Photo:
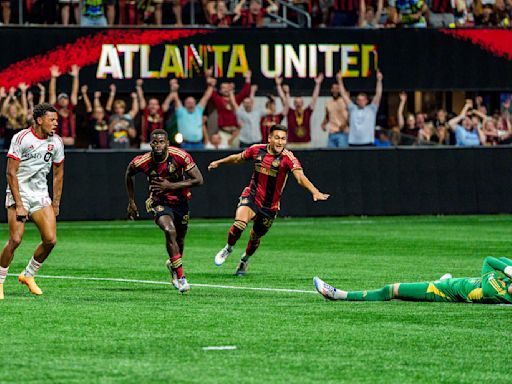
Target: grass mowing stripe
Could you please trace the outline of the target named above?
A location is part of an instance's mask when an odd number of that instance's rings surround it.
[[[127,283],[149,284],[162,285],[171,285],[171,283],[167,282],[147,280],[127,279],[121,278],[86,277],[68,276],[44,275],[39,275],[36,277],[41,278],[69,280],[96,281],[118,282]],[[190,286],[221,289],[232,289],[239,290],[260,291],[277,292],[292,293],[316,293],[316,291],[299,290],[295,289],[278,288],[256,287],[231,286],[227,285],[200,284],[194,283]],[[19,276],[16,274],[8,274],[8,276]]]

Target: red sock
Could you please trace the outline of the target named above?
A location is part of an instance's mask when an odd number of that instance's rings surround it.
[[[228,242],[227,240],[228,245],[233,246],[234,246],[240,237],[247,224],[245,222],[238,220],[237,219],[231,227],[228,233]]]
[[[183,267],[182,266],[182,258],[181,254],[177,254],[177,255],[170,257],[172,269],[176,271],[177,277],[179,279],[183,277],[184,277]]]
[[[245,248],[245,254],[248,256],[252,256],[256,251],[260,245],[261,238],[256,236],[253,231],[252,233],[251,231],[251,237],[250,237],[248,242],[247,243],[247,248]]]

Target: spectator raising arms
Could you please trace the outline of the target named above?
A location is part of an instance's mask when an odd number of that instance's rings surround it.
[[[224,0],[219,0],[214,2],[212,12],[210,15],[210,22],[213,26],[222,27],[229,27],[232,23],[232,17],[229,13],[229,11]]]
[[[456,145],[461,146],[478,146],[484,144],[487,139],[482,129],[477,126],[474,126],[468,112],[473,108],[473,104],[472,100],[467,100],[459,115],[453,118],[448,122],[450,129],[455,130],[456,141]]]
[[[175,104],[178,132],[182,134],[183,140],[181,147],[186,150],[195,149],[203,149],[208,142],[208,136],[206,127],[203,123],[203,114],[207,104],[213,93],[216,83],[216,79],[209,77],[207,79],[207,88],[197,105],[196,100],[191,96],[186,98],[183,105],[178,95],[179,85],[176,79],[171,80],[171,90]]]
[[[400,102],[397,114],[398,124],[401,131],[402,137],[402,144],[413,144],[416,142],[418,134],[420,128],[417,123],[415,116],[411,113],[407,113],[404,120],[404,114],[405,106],[407,102],[407,94],[404,92],[400,92],[399,96],[400,98]]]
[[[137,134],[134,124],[134,120],[139,110],[137,93],[133,92],[130,95],[132,100],[131,109],[127,114],[126,109],[126,104],[124,100],[115,100],[113,103],[113,113],[110,118],[109,122],[110,148],[117,149],[129,148],[131,139],[135,138]],[[110,87],[110,97],[114,100],[116,92],[116,88],[113,83]],[[110,112],[109,104],[105,109]]]
[[[320,73],[315,79],[315,86],[312,95],[311,103],[305,108],[303,99],[299,96],[294,98],[293,102],[294,108],[289,108],[287,117],[288,127],[288,147],[293,148],[309,147],[311,140],[311,117],[319,96],[321,84],[324,78],[323,73]],[[283,89],[286,99],[289,99],[290,95],[289,87],[284,84]]]
[[[267,95],[268,101],[265,103],[266,113],[261,119],[260,124],[262,143],[265,144],[268,142],[268,137],[270,133],[270,129],[273,125],[280,124],[284,118],[288,114],[289,108],[289,102],[288,98],[285,94],[282,87],[282,78],[276,77],[275,79],[277,91],[284,109],[281,112],[277,113],[276,108],[276,101],[272,95]]]
[[[348,147],[348,135],[349,131],[348,122],[348,113],[347,106],[342,96],[341,95],[339,83],[334,83],[331,87],[331,99],[327,101],[326,106],[325,116],[321,126],[322,130],[329,132],[327,147],[330,148],[337,148]]]
[[[57,97],[56,85],[57,79],[61,74],[58,65],[54,65],[50,68],[51,78],[49,86],[49,103],[52,104],[57,111],[59,120],[57,131],[56,133],[62,138],[63,142],[66,147],[72,147],[75,145],[76,131],[76,125],[74,111],[78,101],[79,81],[79,74],[80,68],[76,65],[72,65],[70,75],[73,77],[71,95],[70,96],[66,93],[59,93]]]
[[[230,93],[233,88],[234,90],[234,84],[224,82],[220,84],[219,91],[214,91],[212,95],[212,100],[218,115],[218,125],[219,133],[222,139],[222,143],[233,148],[238,148],[238,142],[237,138],[239,129],[235,113],[230,102]],[[235,95],[235,99],[238,105],[250,94],[250,87],[252,74],[250,70],[245,73],[245,83],[241,91]],[[210,68],[206,73],[207,80],[212,76],[212,71]]]
[[[361,28],[378,28],[382,26],[380,22],[382,14],[384,0],[378,0],[377,5],[377,12],[371,5],[367,6],[365,0],[360,0],[359,13],[359,17],[358,26]]]
[[[341,94],[347,106],[349,113],[349,124],[350,128],[349,135],[349,146],[373,146],[374,144],[376,122],[377,112],[381,101],[383,86],[382,87],[383,76],[379,69],[376,75],[376,88],[375,95],[370,104],[367,94],[363,93],[359,93],[356,97],[356,104],[352,103],[344,85],[341,73],[336,74]]]
[[[261,4],[261,0],[250,0],[249,6],[247,9],[243,9],[244,5],[246,4],[246,0],[240,0],[236,7],[234,11],[235,15],[233,19],[233,23],[239,24],[245,27],[264,27],[265,15],[272,13],[276,13],[278,10],[278,5],[271,0],[265,0],[270,4],[264,9]]]
[[[89,120],[88,126],[88,130],[90,141],[90,146],[95,149],[105,149],[109,148],[109,129],[108,118],[104,109],[100,102],[101,92],[98,91],[94,92],[94,105],[92,105],[87,94],[88,86],[84,85],[80,88],[85,105]],[[114,96],[111,93],[107,102],[108,109],[111,110]]]
[[[233,92],[230,93],[230,100],[234,109],[235,109],[238,121],[241,128],[239,138],[240,144],[240,148],[247,148],[255,144],[259,144],[262,140],[260,126],[261,119],[265,114],[265,110],[255,109],[254,106],[254,97],[257,90],[257,85],[252,85],[250,96],[243,100],[242,105],[238,105]]]
[[[143,79],[138,79],[136,83],[136,92],[138,96],[139,106],[142,111],[141,122],[142,125],[140,138],[141,146],[150,142],[151,131],[152,132],[157,129],[164,129],[165,125],[165,115],[168,111],[172,100],[172,94],[171,90],[161,106],[159,100],[155,97],[150,97],[147,103],[142,86],[143,86]]]
[[[16,95],[16,88],[11,87],[7,95],[4,87],[0,88],[0,108],[1,112],[0,121],[0,126],[4,132],[4,143],[3,145],[4,149],[9,149],[11,141],[14,135],[27,127],[27,122],[28,106],[26,92],[27,88],[26,84],[22,83],[18,85],[21,92],[21,104]]]

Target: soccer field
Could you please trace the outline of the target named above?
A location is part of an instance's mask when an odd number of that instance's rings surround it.
[[[312,277],[318,275],[339,288],[354,289],[378,288],[388,282],[435,280],[447,271],[458,277],[479,275],[483,258],[489,255],[511,257],[512,216],[463,216],[457,217],[427,217],[278,219],[251,261],[248,275],[242,278],[232,275],[248,238],[247,230],[230,258],[220,269],[213,264],[213,256],[225,243],[231,220],[191,220],[184,258],[185,271],[193,290],[187,295],[181,295],[169,285],[163,236],[151,221],[131,222],[74,222],[58,223],[59,243],[40,273],[39,284],[45,293],[42,297],[31,296],[26,288],[18,284],[15,276],[25,266],[36,243],[38,233],[33,224],[28,224],[23,244],[17,252],[5,285],[6,300],[0,303],[1,351],[0,383],[336,383],[501,382],[510,382],[510,332],[512,328],[512,306],[401,302],[373,303],[328,302],[314,292]],[[237,349],[206,351],[205,347],[233,346]],[[3,241],[7,235],[7,224],[0,224]],[[49,276],[71,277],[60,280]],[[105,280],[80,280],[85,277]]]

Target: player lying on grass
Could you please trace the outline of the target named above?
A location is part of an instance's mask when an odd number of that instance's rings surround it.
[[[247,247],[241,258],[236,270],[235,274],[240,276],[245,274],[248,266],[249,259],[255,252],[260,244],[260,240],[269,230],[279,210],[281,195],[286,183],[289,173],[293,174],[299,184],[310,192],[314,201],[327,200],[329,195],[320,192],[309,180],[305,175],[299,161],[290,150],[285,149],[287,141],[287,127],[280,125],[274,125],[270,130],[267,144],[255,144],[241,153],[231,155],[222,159],[211,162],[208,169],[213,170],[224,164],[238,164],[248,161],[253,162],[254,169],[250,185],[243,190],[236,212],[235,221],[228,233],[227,245],[219,251],[214,260],[217,266],[222,265],[233,250],[234,246],[250,220],[254,221]]]
[[[326,298],[332,300],[359,301],[388,301],[394,299],[413,301],[440,302],[455,302],[496,304],[503,303],[512,304],[512,260],[503,257],[499,259],[492,257],[487,257],[483,263],[481,277],[471,278],[451,278],[429,282],[409,283],[398,283],[387,285],[380,289],[365,291],[344,291],[334,288],[317,277],[313,278],[316,290]]]
[[[128,209],[128,215],[131,220],[139,216],[138,210],[135,202],[134,187],[134,175],[142,171],[148,178],[150,195],[146,202],[146,208],[148,212],[153,213],[155,222],[165,234],[167,251],[169,256],[166,265],[170,272],[173,286],[183,293],[190,290],[190,286],[187,281],[183,272],[182,259],[185,237],[188,229],[189,211],[188,202],[191,198],[189,187],[202,185],[204,178],[190,155],[181,149],[169,146],[168,135],[164,130],[158,129],[151,133],[150,140],[151,152],[135,157],[130,163],[126,171],[125,180],[129,198]]]

